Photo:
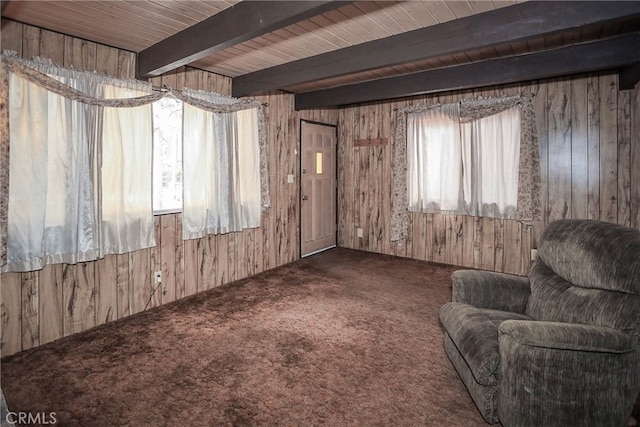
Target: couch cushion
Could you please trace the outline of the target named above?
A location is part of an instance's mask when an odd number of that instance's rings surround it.
[[[444,328],[468,365],[475,379],[479,384],[488,386],[497,384],[500,358],[498,340],[498,327],[504,320],[532,320],[528,315],[489,309],[480,309],[464,303],[451,302],[444,305],[440,311],[440,319]]]

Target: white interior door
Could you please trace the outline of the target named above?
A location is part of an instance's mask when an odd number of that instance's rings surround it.
[[[301,256],[307,256],[326,249],[336,246],[337,238],[337,219],[336,215],[337,197],[336,160],[336,127],[318,124],[302,121],[301,155]]]

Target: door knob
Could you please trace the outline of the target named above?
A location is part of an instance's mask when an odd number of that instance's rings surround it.
[[[302,195],[302,200],[307,200],[308,198],[308,196],[304,195],[303,197]]]
[[[306,172],[306,169],[302,169],[302,173],[305,174],[306,174],[307,170]]]

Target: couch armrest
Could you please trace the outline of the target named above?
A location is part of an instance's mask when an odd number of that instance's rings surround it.
[[[525,277],[493,272],[472,270],[457,270],[452,275],[452,301],[466,303],[479,308],[483,308],[514,312],[524,314],[530,294],[529,278]]]
[[[499,325],[499,336],[507,335],[514,341],[522,345],[551,349],[588,352],[623,353],[633,352],[636,348],[638,342],[636,337],[608,327],[602,326],[540,321],[518,320],[507,320]]]
[[[499,325],[500,381],[500,392],[498,405],[499,419],[503,425],[626,425],[640,388],[640,356],[638,336],[625,334],[609,327],[529,320],[507,320]]]

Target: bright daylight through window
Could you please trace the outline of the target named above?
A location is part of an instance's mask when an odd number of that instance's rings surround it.
[[[182,117],[183,107],[182,102],[174,98],[168,96],[153,104],[153,124],[154,128],[153,137],[154,142],[153,167],[153,205],[154,213],[161,213],[181,211],[182,207],[183,182],[182,175]]]
[[[484,216],[498,218],[515,218],[517,208],[518,174],[520,147],[520,122],[519,107],[514,107],[499,113],[467,122],[461,122],[458,104],[448,104],[440,107],[409,115],[407,125],[408,199],[410,211],[433,213],[449,213],[461,215]]]

